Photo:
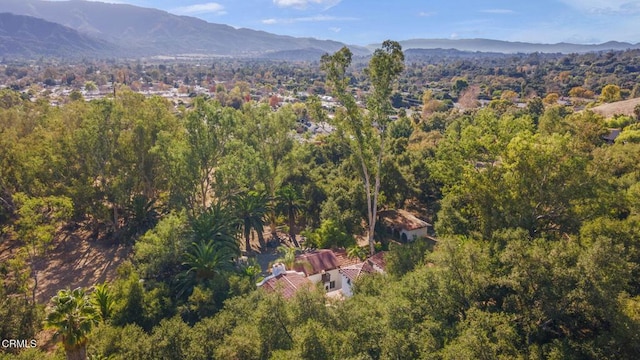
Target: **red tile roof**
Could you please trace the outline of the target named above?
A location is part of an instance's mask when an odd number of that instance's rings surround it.
[[[297,263],[294,267],[294,271],[303,272],[308,276],[335,269],[355,264],[360,261],[357,259],[353,259],[348,257],[344,249],[331,250],[329,249],[320,249],[318,250],[313,250],[296,256]]]
[[[344,249],[335,249],[337,250],[332,250],[338,261],[340,267],[343,267],[360,263],[361,261],[357,258],[350,258],[347,254],[346,250]]]
[[[355,281],[361,274],[366,273],[375,273],[375,270],[369,262],[363,262],[357,264],[351,265],[340,269],[340,273],[352,281]]]
[[[307,278],[293,271],[291,271],[266,279],[260,284],[258,286],[270,292],[280,292],[286,300],[293,297],[298,290],[302,288],[310,288],[312,285],[311,281]]]
[[[307,276],[317,274],[323,271],[328,271],[341,267],[341,261],[332,250],[323,249],[321,250],[315,250],[296,256],[296,261],[298,263],[294,266],[294,270],[305,273]]]
[[[383,270],[386,270],[386,259],[385,261],[386,252],[382,251],[384,252],[379,252],[373,255],[366,260],[370,262]]]
[[[380,218],[385,225],[398,228],[409,231],[427,227],[432,225],[418,218],[409,212],[404,210],[399,209],[397,210],[388,210],[379,212]]]

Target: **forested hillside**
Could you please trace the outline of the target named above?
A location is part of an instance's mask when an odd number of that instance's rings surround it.
[[[303,103],[278,105],[247,100],[235,107],[201,96],[176,107],[163,97],[146,97],[122,86],[104,99],[88,101],[77,95],[62,107],[45,100],[32,101],[14,90],[0,89],[0,256],[0,339],[29,339],[59,333],[57,350],[40,346],[20,352],[9,348],[0,357],[25,359],[64,358],[161,359],[634,359],[640,351],[640,127],[634,115],[606,119],[588,110],[578,112],[555,101],[532,96],[520,107],[503,91],[481,108],[446,107],[425,91],[423,110],[412,117],[391,107],[404,57],[391,41],[375,53],[363,76],[368,85],[362,98],[354,88],[350,53],[346,48],[320,60],[326,83],[341,106],[329,113],[315,95]],[[304,229],[308,247],[355,247],[354,235],[370,237],[372,251],[387,250],[388,275],[363,276],[355,284],[355,296],[345,300],[327,300],[322,289],[298,292],[292,300],[255,288],[261,272],[253,256],[269,247],[264,234],[288,233],[282,241],[292,245]],[[35,294],[52,245],[63,243],[69,234],[85,234],[85,241],[132,248],[131,258],[119,268],[114,281],[81,290],[68,283],[47,303],[38,302]],[[404,245],[388,241],[376,225],[375,210],[409,208],[430,215],[438,240],[435,246],[423,240]],[[306,122],[330,122],[337,130],[314,138],[297,131]],[[605,141],[611,127],[621,129],[617,140]],[[602,101],[613,100],[603,88]],[[236,261],[244,253],[249,261]],[[611,92],[620,97],[620,87]]]

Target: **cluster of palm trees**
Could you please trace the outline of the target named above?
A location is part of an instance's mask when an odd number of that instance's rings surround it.
[[[268,196],[265,192],[251,191],[241,193],[235,196],[232,201],[234,213],[238,220],[241,231],[245,241],[245,250],[248,254],[252,252],[251,243],[251,235],[254,230],[257,234],[261,250],[265,249],[266,244],[263,233],[265,224],[270,224],[272,238],[277,238],[275,225],[278,214],[284,216],[287,220],[290,241],[296,247],[300,246],[296,238],[296,221],[304,210],[304,201],[297,189],[291,185],[285,185],[276,191],[275,197]]]
[[[251,244],[254,232],[258,238],[260,250],[264,250],[267,246],[264,235],[265,224],[270,226],[272,238],[277,238],[276,225],[279,216],[283,216],[287,219],[290,241],[296,247],[300,246],[296,238],[296,222],[304,210],[304,201],[297,189],[291,185],[285,185],[276,191],[276,196],[268,196],[266,192],[251,190],[239,193],[233,196],[230,201],[214,203],[191,220],[194,248],[214,247],[217,252],[224,250],[224,252],[235,254],[240,252],[236,236],[240,234],[244,241],[244,247],[245,253],[249,254],[253,252]]]
[[[278,190],[275,197],[268,197],[265,192],[248,191],[237,194],[224,204],[217,202],[191,219],[191,245],[184,255],[183,271],[177,275],[177,297],[187,295],[199,284],[209,284],[219,276],[237,269],[236,259],[242,254],[237,236],[244,238],[245,254],[252,254],[251,240],[253,232],[257,233],[261,251],[265,249],[267,245],[264,238],[264,227],[268,222],[272,228],[272,237],[277,237],[274,223],[279,215],[286,217],[289,225],[289,235],[295,247],[299,247],[295,233],[295,224],[303,209],[303,201],[297,190],[292,185],[285,185]]]

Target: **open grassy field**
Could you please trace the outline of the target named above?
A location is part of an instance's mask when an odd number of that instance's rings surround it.
[[[603,115],[605,118],[609,118],[617,114],[633,116],[634,114],[634,109],[636,105],[640,104],[640,97],[632,99],[610,103],[600,105],[591,109],[596,113]]]

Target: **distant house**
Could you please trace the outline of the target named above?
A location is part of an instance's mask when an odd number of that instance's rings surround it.
[[[286,299],[292,298],[299,289],[309,289],[313,287],[313,283],[306,277],[304,273],[300,273],[295,271],[286,271],[284,264],[274,264],[272,267],[272,275],[268,276],[264,280],[257,284],[257,287],[269,292],[279,292]]]
[[[399,209],[397,210],[387,210],[379,212],[379,217],[387,232],[396,237],[403,242],[413,241],[420,237],[427,237],[430,224],[418,218],[409,212],[404,210]]]
[[[609,129],[609,133],[606,135],[605,135],[602,137],[605,142],[609,144],[614,144],[616,138],[620,135],[621,129],[612,128],[614,129]]]
[[[321,283],[324,288],[327,292],[337,291],[342,288],[342,279],[339,270],[342,267],[351,265],[359,262],[349,258],[344,250],[336,250],[322,249],[307,252],[300,255],[296,256],[296,264],[294,270],[305,274],[310,281],[315,284]]]
[[[380,252],[360,263],[344,267],[339,270],[342,278],[342,293],[345,297],[349,297],[353,296],[353,282],[361,276],[365,274],[385,273],[386,263],[384,259],[386,252]]]

